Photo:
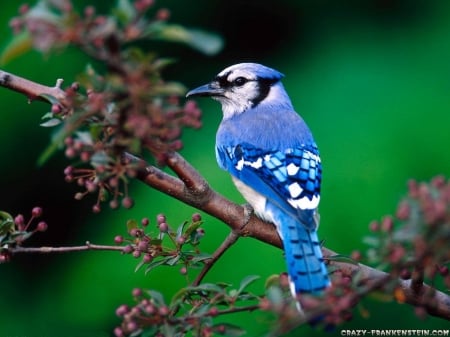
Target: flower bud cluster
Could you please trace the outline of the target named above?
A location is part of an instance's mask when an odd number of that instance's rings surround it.
[[[412,180],[408,182],[408,194],[399,203],[394,216],[386,216],[380,221],[373,221],[369,226],[372,235],[366,240],[371,246],[368,252],[368,260],[388,267],[391,274],[405,280],[413,278],[417,280],[438,284],[435,277],[442,277],[444,285],[450,287],[450,277],[448,273],[448,261],[450,261],[450,238],[448,234],[450,230],[450,182],[440,175],[427,182],[419,182]],[[401,301],[402,295],[393,288],[396,292],[393,296]]]
[[[15,246],[20,246],[36,232],[45,232],[48,228],[46,221],[39,220],[42,216],[43,212],[43,208],[37,206],[32,208],[30,217],[27,222],[24,215],[19,214],[14,217],[5,212],[0,212],[0,227],[2,235],[0,235],[0,263],[9,262],[12,256],[9,249]]]
[[[201,128],[201,112],[194,101],[181,102],[180,97],[184,95],[185,89],[181,84],[165,82],[160,73],[167,61],[142,52],[130,51],[130,43],[151,37],[150,31],[160,31],[162,22],[169,19],[170,11],[164,8],[155,8],[155,0],[135,0],[128,7],[127,2],[118,2],[117,7],[108,15],[97,13],[93,6],[87,6],[80,14],[70,0],[49,2],[46,6],[32,7],[21,5],[18,17],[11,20],[10,24],[15,33],[28,32],[34,47],[42,52],[46,52],[69,45],[74,45],[95,59],[105,63],[110,72],[105,75],[97,73],[91,66],[79,77],[79,83],[74,83],[65,89],[64,103],[52,97],[44,97],[52,103],[51,111],[44,116],[48,121],[41,125],[49,127],[64,123],[64,128],[69,136],[64,141],[66,156],[72,160],[79,160],[91,169],[75,169],[65,176],[67,180],[76,182],[86,190],[76,194],[76,199],[80,199],[89,193],[97,193],[97,200],[92,208],[95,213],[101,210],[100,204],[111,193],[110,208],[117,208],[121,203],[124,208],[132,207],[133,201],[128,194],[128,179],[136,176],[136,171],[130,163],[123,163],[124,152],[139,155],[151,154],[159,164],[164,164],[167,152],[180,150],[183,146],[181,139],[183,128]],[[123,187],[123,191],[118,190],[119,181]]]
[[[131,255],[140,261],[136,269],[145,268],[146,273],[159,265],[180,266],[179,273],[186,276],[190,267],[195,266],[202,266],[208,255],[202,254],[198,248],[201,239],[204,235],[204,231],[200,226],[202,222],[201,216],[197,213],[193,214],[190,222],[184,222],[174,231],[168,223],[164,214],[157,215],[155,225],[151,226],[149,218],[144,218],[139,222],[130,219],[127,223],[128,232],[126,236],[120,235],[115,235],[114,242],[119,245],[123,245],[123,253]]]

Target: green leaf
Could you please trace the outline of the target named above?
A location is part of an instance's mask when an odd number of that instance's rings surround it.
[[[13,217],[8,213],[3,211],[0,211],[0,235],[5,235],[14,231],[14,226],[15,226]]]
[[[156,22],[148,27],[147,31],[142,35],[148,38],[183,43],[207,55],[213,55],[218,53],[222,49],[224,44],[223,40],[219,35],[198,29],[189,29],[179,25],[173,24],[169,24],[165,22]]]
[[[380,244],[380,239],[376,237],[372,236],[367,236],[363,237],[363,242],[368,245],[374,247],[378,247]]]
[[[38,97],[40,97],[47,101],[49,103],[53,105],[56,104],[60,104],[60,103],[54,96],[46,94],[39,94]],[[47,114],[42,117],[42,118],[46,118]]]
[[[134,272],[136,273],[145,263],[142,259],[137,265],[135,268]]]
[[[173,266],[177,264],[181,257],[180,255],[175,255],[177,256],[170,257],[166,260],[165,264],[171,266]]]
[[[150,245],[153,245],[158,246],[162,244],[162,240],[160,239],[151,239],[149,242]]]
[[[223,287],[220,286],[212,283],[205,283],[195,287],[188,287],[188,290],[191,291],[202,291],[214,293],[224,293],[224,291]]]
[[[190,34],[190,38],[188,42],[189,46],[205,54],[210,56],[214,55],[218,53],[223,49],[224,43],[223,39],[219,35],[208,32],[198,29],[189,29],[188,31]]]
[[[90,160],[91,163],[94,167],[106,165],[112,162],[112,159],[107,155],[105,151],[98,151],[100,152],[95,152],[92,156]]]
[[[191,236],[191,234],[196,232],[197,229],[201,226],[203,222],[202,221],[198,221],[196,222],[190,223],[188,227],[186,228],[185,233],[186,236]]]
[[[42,166],[56,151],[60,149],[63,143],[64,138],[68,135],[67,134],[66,130],[62,127],[58,128],[56,128],[54,134],[53,133],[51,142],[41,154],[38,159],[37,161],[37,165]]]
[[[163,295],[159,292],[154,290],[147,290],[148,295],[151,297],[158,306],[165,305],[166,305]]]
[[[177,82],[167,82],[163,84],[156,84],[152,89],[152,94],[158,96],[166,96],[175,95],[179,96],[185,94],[187,90],[186,87],[181,84]]]
[[[127,228],[128,233],[129,232],[133,229],[138,228],[138,222],[134,219],[129,219],[126,224]]]
[[[45,122],[40,124],[41,127],[53,127],[61,124],[62,122],[62,120],[58,118],[51,118]]]
[[[178,239],[182,236],[184,231],[184,227],[185,227],[187,223],[186,221],[184,222],[177,228],[176,239]]]
[[[0,56],[0,65],[4,65],[12,60],[17,58],[28,52],[32,49],[33,43],[32,39],[30,35],[27,31],[22,32],[22,33],[15,35],[9,43],[5,47],[2,52]]]
[[[136,11],[135,7],[131,4],[129,0],[118,0],[117,6],[113,11],[117,18],[121,23],[126,24],[130,22],[136,15]]]
[[[181,288],[178,292],[173,295],[171,302],[171,306],[173,306],[179,303],[183,300],[185,295],[188,293],[187,288]]]
[[[280,305],[282,304],[284,300],[283,293],[280,288],[276,286],[272,286],[267,289],[267,299],[272,303],[275,305]]]
[[[43,22],[54,25],[59,25],[61,22],[61,17],[54,12],[50,6],[52,1],[45,0],[41,0],[36,3],[36,5],[29,9],[29,10],[26,14],[26,18],[31,18],[35,20]]]
[[[273,274],[266,279],[265,284],[265,289],[269,289],[267,288],[274,286],[279,286],[280,282],[280,278],[279,274]]]
[[[77,131],[76,133],[75,131],[76,138],[83,144],[89,145],[93,145],[94,143],[91,133],[88,131]]]
[[[237,326],[230,323],[221,323],[213,326],[212,328],[214,332],[220,335],[232,337],[238,337],[243,335],[247,332],[245,330]]]
[[[245,288],[249,286],[250,284],[254,282],[260,278],[260,276],[256,275],[250,275],[246,277],[241,281],[238,291],[239,294],[245,290]]]
[[[150,271],[159,266],[166,264],[166,261],[172,257],[164,257],[166,258],[156,259],[152,261],[152,262],[148,264],[145,270],[145,274],[149,273]]]
[[[194,264],[200,262],[207,260],[211,258],[211,254],[203,253],[199,253],[201,254],[193,255],[193,256],[190,261],[190,263]]]

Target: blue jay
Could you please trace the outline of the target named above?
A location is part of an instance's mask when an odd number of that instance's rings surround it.
[[[230,173],[237,188],[252,207],[258,217],[275,225],[284,247],[291,290],[294,297],[303,292],[318,293],[330,284],[317,233],[319,217],[317,211],[320,198],[321,170],[321,162],[317,146],[308,127],[300,116],[295,112],[291,102],[281,82],[282,73],[257,63],[241,63],[229,67],[220,72],[210,83],[189,91],[186,96],[208,96],[222,103],[223,117],[216,136],[216,156],[219,166]]]

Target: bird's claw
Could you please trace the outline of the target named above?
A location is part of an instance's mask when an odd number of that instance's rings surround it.
[[[240,229],[242,230],[247,225],[250,220],[253,213],[254,213],[254,209],[253,208],[249,203],[246,203],[242,205],[242,206],[244,210],[244,220],[242,225]]]

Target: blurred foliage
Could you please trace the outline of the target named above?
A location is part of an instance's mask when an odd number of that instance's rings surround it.
[[[170,45],[160,41],[142,42],[142,46],[179,61],[165,71],[165,76],[191,87],[204,83],[226,65],[248,60],[264,63],[287,74],[284,82],[294,104],[313,130],[321,151],[324,169],[320,236],[327,246],[343,254],[366,247],[363,242],[370,220],[392,212],[410,177],[425,181],[439,173],[450,175],[449,134],[450,50],[450,2],[443,0],[423,0],[309,1],[285,0],[281,1],[197,0],[195,4],[181,0],[168,0],[163,4],[171,9],[171,20],[187,26],[204,27],[223,35],[226,43],[224,52],[213,58],[182,46]],[[134,272],[135,262],[111,252],[93,253],[88,252],[59,256],[17,256],[14,263],[2,265],[0,321],[1,334],[35,336],[108,336],[120,320],[112,316],[111,309],[120,305],[133,287],[161,289],[168,298],[185,283],[184,277],[170,268],[155,270],[148,276]],[[78,244],[87,241],[109,243],[121,231],[128,218],[154,217],[162,211],[179,223],[186,221],[194,210],[139,184],[133,185],[133,194],[138,201],[132,210],[91,215],[89,202],[72,203],[73,187],[63,183],[62,168],[68,163],[61,154],[53,158],[45,168],[35,168],[38,156],[49,140],[48,130],[38,127],[41,115],[49,108],[41,103],[27,104],[23,96],[0,89],[0,101],[3,107],[0,158],[1,208],[15,214],[26,211],[36,205],[44,207],[50,230],[31,240],[34,245],[57,245]],[[250,239],[241,239],[223,258],[207,277],[208,282],[226,281],[236,285],[248,273],[261,275],[261,280],[274,273],[284,270],[283,252]],[[201,102],[204,113],[202,130],[184,132],[184,156],[206,177],[213,187],[233,200],[242,201],[226,174],[217,168],[214,156],[214,134],[221,116],[219,107],[215,102]],[[70,48],[45,57],[33,51],[9,63],[4,70],[47,84],[61,77],[71,82],[85,68],[86,58],[78,51]],[[418,320],[411,307],[392,303],[381,304],[368,299],[345,329],[448,329],[448,322],[433,318]],[[206,238],[201,243],[203,251],[213,251],[227,232],[226,227],[207,216],[203,216]],[[266,330],[267,317],[263,314],[237,314],[226,318],[233,324],[256,322],[248,325],[248,336],[257,336]],[[0,5],[0,35],[5,46],[10,40],[9,19],[17,14],[18,3],[5,2]],[[324,332],[305,326],[290,335],[322,336]],[[98,11],[108,12],[107,2],[98,4]],[[77,4],[80,8],[90,2],[81,0]]]

